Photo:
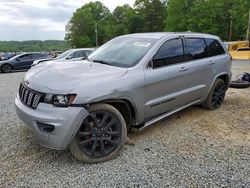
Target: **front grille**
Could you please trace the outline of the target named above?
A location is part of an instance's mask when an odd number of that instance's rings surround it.
[[[27,106],[32,107],[30,108],[36,109],[38,105],[44,98],[45,94],[35,91],[29,88],[22,83],[21,82],[19,89],[19,95],[20,99],[24,105],[25,104]]]

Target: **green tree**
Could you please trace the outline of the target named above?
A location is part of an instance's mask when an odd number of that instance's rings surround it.
[[[97,1],[98,2],[91,2],[87,4],[76,10],[72,17],[66,26],[66,36],[65,38],[71,46],[76,47],[88,47],[95,46],[96,39],[95,38],[95,33],[96,27],[94,26],[97,26],[98,32],[98,44],[102,44],[108,40],[113,37],[112,26],[109,24],[112,24],[112,16],[110,12],[107,7],[105,7],[102,3]]]
[[[135,10],[137,15],[140,16],[143,22],[143,26],[141,29],[141,31],[146,32],[150,32],[163,31],[166,14],[166,3],[165,1],[157,0],[136,0],[134,6]]]
[[[52,40],[41,41],[37,40],[33,40],[29,41],[0,41],[0,52],[33,52],[52,51],[64,51],[68,49],[69,47],[66,41]]]
[[[228,40],[230,37],[230,28],[231,30],[231,39],[236,41],[239,37],[243,36],[246,30],[247,20],[247,16],[249,8],[249,0],[169,0],[167,8],[168,13],[165,28],[166,31],[189,31],[210,33],[216,35],[220,36],[224,40]]]
[[[124,4],[126,5],[116,7],[114,11],[113,10],[113,15],[115,23],[115,36],[117,36],[129,33],[129,26],[131,19],[135,14],[135,12],[132,7],[131,8],[128,4]]]

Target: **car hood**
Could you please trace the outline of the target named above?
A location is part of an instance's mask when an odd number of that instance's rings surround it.
[[[5,63],[10,63],[10,61],[8,60],[2,60],[1,62],[0,60],[0,65],[4,64]]]
[[[32,64],[34,66],[42,62],[53,60],[55,59],[53,58],[45,58],[43,59],[39,59],[34,61]]]
[[[24,81],[31,89],[45,93],[60,94],[65,94],[69,93],[76,88],[83,87],[89,85],[94,85],[101,82],[106,82],[113,79],[118,78],[126,74],[127,70],[126,68],[122,68],[86,61],[76,61],[72,62],[68,61],[63,62],[49,61],[35,66],[28,71],[25,76]]]

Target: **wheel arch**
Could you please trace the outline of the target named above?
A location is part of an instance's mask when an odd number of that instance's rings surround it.
[[[0,70],[2,70],[2,66],[7,64],[11,66],[13,71],[14,69],[14,67],[11,63],[7,62],[5,63],[4,63],[0,66]]]
[[[217,79],[221,79],[225,81],[227,89],[228,89],[231,76],[230,78],[230,76],[227,72],[223,72],[215,76],[207,92],[205,96],[207,97],[204,97],[204,99],[205,101],[208,96],[214,84]]]
[[[226,84],[227,88],[228,88],[230,80],[230,75],[226,72],[222,72],[224,73],[221,73],[216,76],[215,77],[213,80],[211,85],[210,86],[208,93],[210,92],[212,87],[217,79],[222,79]]]
[[[222,79],[225,83],[227,87],[228,88],[230,80],[229,79],[229,75],[227,74],[224,74],[217,76],[216,80],[217,79]]]
[[[100,101],[93,103],[94,104],[101,103],[105,103],[110,105],[114,107],[121,113],[124,118],[126,122],[128,130],[130,127],[130,125],[135,125],[136,123],[137,117],[137,113],[136,109],[131,101],[127,99],[108,99]]]

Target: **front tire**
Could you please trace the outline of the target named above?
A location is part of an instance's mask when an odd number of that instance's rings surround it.
[[[111,105],[105,104],[96,104],[89,107],[89,115],[83,122],[75,137],[70,146],[70,150],[74,157],[79,160],[88,163],[96,163],[105,161],[110,160],[114,158],[119,154],[123,147],[126,141],[127,137],[127,130],[125,121],[123,117],[119,111]]]
[[[6,73],[11,73],[13,68],[12,67],[10,64],[3,64],[1,67],[1,72]]]
[[[225,82],[221,79],[217,79],[212,87],[210,92],[207,98],[203,104],[202,103],[202,107],[203,107],[209,110],[214,110],[220,108],[224,100],[226,92],[226,86]]]

